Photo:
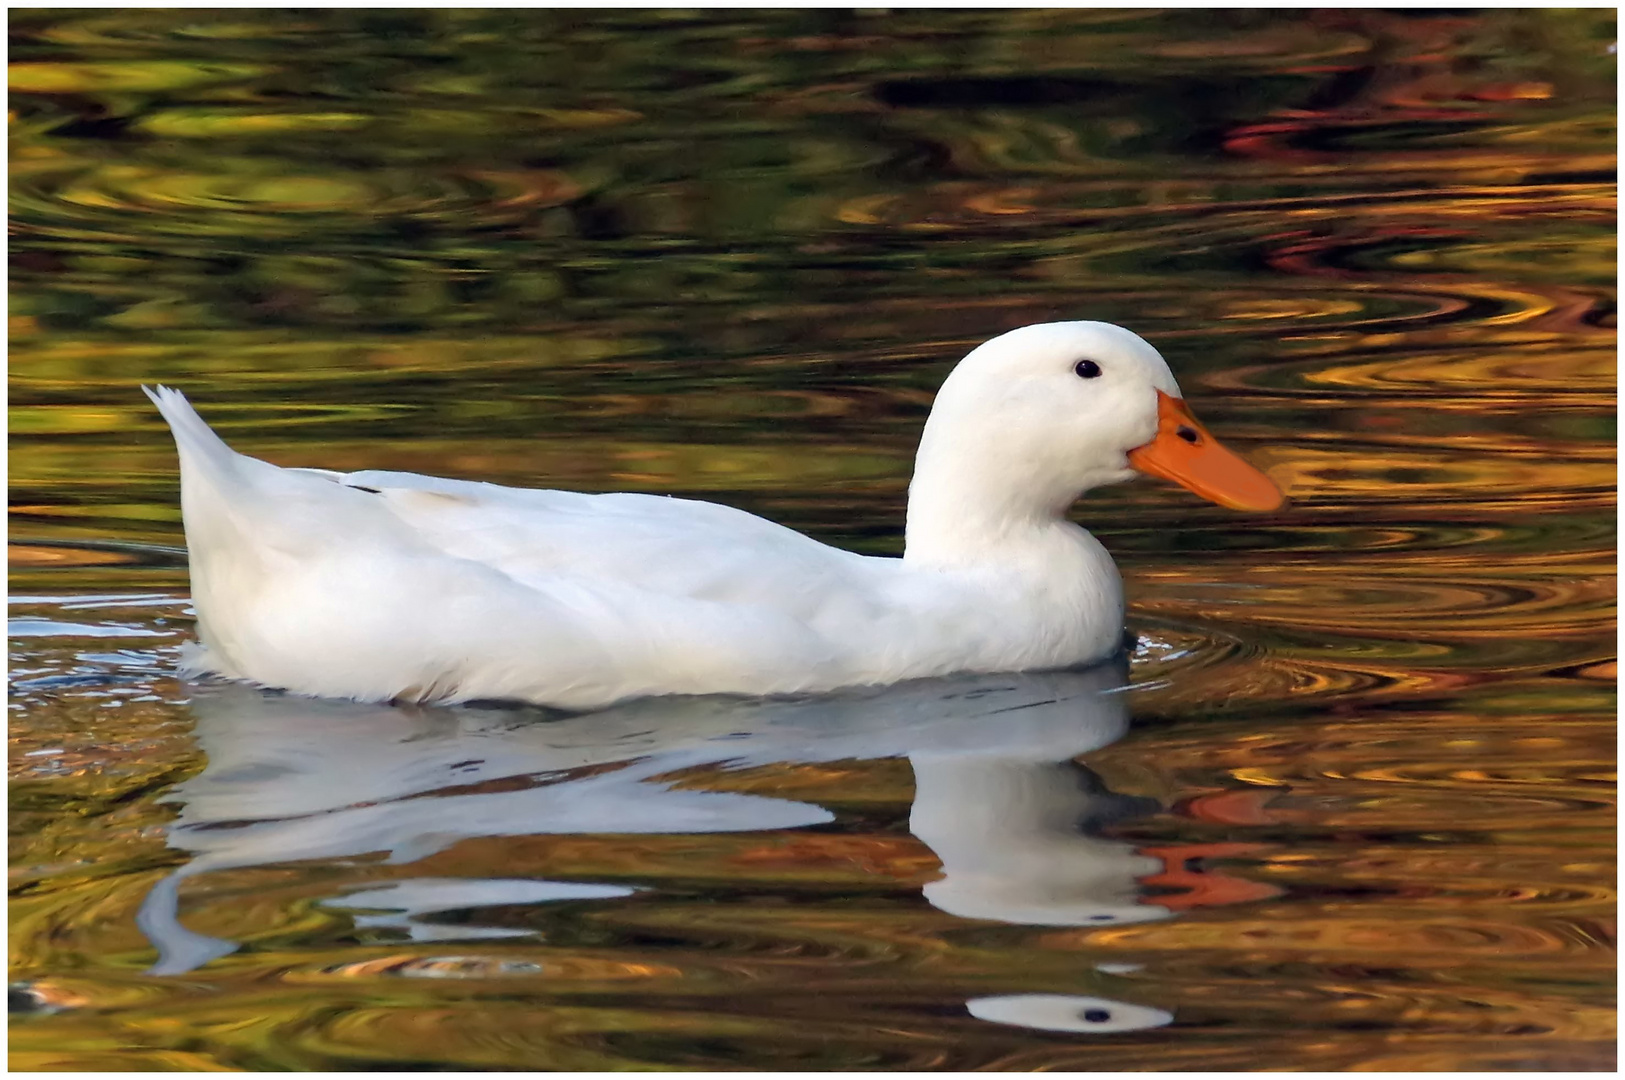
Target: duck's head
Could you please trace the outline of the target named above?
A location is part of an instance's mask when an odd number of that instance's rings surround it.
[[[1146,474],[1170,480],[1215,503],[1238,510],[1269,511],[1280,506],[1284,495],[1268,477],[1223,446],[1193,417],[1165,360],[1149,343],[1126,329],[1109,323],[1080,321],[1030,325],[995,337],[969,353],[951,373],[939,391],[921,443],[916,479],[939,486],[945,482],[966,491],[1003,485],[1010,511],[1022,505],[1061,514],[1084,490]]]

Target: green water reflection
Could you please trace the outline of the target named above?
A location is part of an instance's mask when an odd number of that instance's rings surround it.
[[[728,12],[186,10],[11,12],[11,700],[13,1065],[22,1068],[493,1068],[1608,1069],[1614,1064],[1615,78],[1613,11],[1054,11]],[[286,465],[405,469],[533,486],[666,492],[724,500],[842,545],[895,555],[914,443],[940,377],[972,344],[1018,324],[1099,317],[1140,330],[1166,353],[1205,421],[1284,481],[1292,510],[1249,520],[1149,483],[1099,492],[1076,512],[1119,557],[1138,634],[1121,737],[1049,750],[1081,794],[1067,858],[1117,867],[1113,895],[1146,919],[1050,926],[958,913],[941,895],[964,855],[929,829],[921,744],[852,743],[836,759],[777,743],[758,760],[692,759],[623,796],[651,815],[672,799],[754,798],[761,813],[811,816],[739,831],[525,828],[492,809],[595,776],[538,777],[545,760],[384,790],[403,813],[493,815],[412,847],[399,837],[253,856],[242,822],[293,829],[285,782],[228,763],[307,771],[274,744],[242,750],[229,708],[169,675],[189,625],[173,448],[137,384],[178,384],[238,448]],[[479,715],[429,712],[317,723],[310,745],[379,722],[353,780],[396,753],[459,752]],[[967,1001],[1035,994],[1102,1001],[1143,1026],[1062,1033],[979,1016]],[[136,913],[169,880],[182,928],[240,947],[177,977],[144,974],[158,956]],[[612,891],[542,898],[547,882]],[[366,809],[340,799],[322,812],[347,822]]]

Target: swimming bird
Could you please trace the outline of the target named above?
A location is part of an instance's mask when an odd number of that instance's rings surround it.
[[[1164,358],[1132,331],[1100,321],[1025,326],[989,340],[966,355],[943,382],[924,428],[909,489],[904,555],[899,559],[852,554],[724,504],[632,493],[593,494],[517,488],[398,472],[283,468],[233,452],[173,388],[146,389],[176,438],[198,643],[183,656],[183,674],[211,674],[311,696],[443,704],[479,699],[516,700],[576,711],[652,695],[811,693],[956,673],[1057,669],[1101,660],[1121,648],[1124,612],[1121,576],[1102,544],[1065,516],[1079,494],[1147,472],[1230,508],[1268,512],[1284,499],[1276,484],[1216,441],[1192,415]]]

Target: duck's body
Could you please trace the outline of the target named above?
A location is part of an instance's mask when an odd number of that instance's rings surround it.
[[[1102,545],[1063,515],[1081,489],[1130,476],[1125,455],[1158,435],[1158,399],[1179,394],[1159,355],[1136,336],[1109,324],[1075,323],[1024,328],[976,349],[949,378],[928,421],[911,490],[907,547],[903,559],[868,557],[836,549],[734,508],[661,496],[531,490],[392,472],[337,473],[276,467],[232,452],[174,390],[151,394],[176,437],[199,642],[191,668],[312,695],[374,700],[516,699],[576,710],[653,694],[810,692],[945,674],[1063,667],[1103,659],[1121,642],[1123,604],[1120,577]],[[1081,349],[1119,370],[1116,390],[1097,377],[1089,387],[1105,421],[1080,427],[1060,393]],[[1149,407],[1126,408],[1143,395]]]

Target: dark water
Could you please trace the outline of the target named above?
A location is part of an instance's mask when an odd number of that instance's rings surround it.
[[[1614,1065],[1615,83],[1613,12],[278,12],[182,11],[11,12],[11,1048],[19,1068],[1608,1069]],[[973,343],[1025,322],[1081,316],[1128,324],[1162,348],[1204,420],[1283,482],[1293,503],[1270,517],[1239,516],[1151,482],[1099,492],[1076,511],[1119,557],[1140,642],[1128,670],[948,681],[804,702],[662,701],[562,721],[524,710],[363,708],[176,682],[170,671],[190,624],[172,445],[136,384],[179,384],[239,448],[282,464],[408,469],[535,486],[668,492],[723,500],[848,547],[897,554],[912,448],[937,381]]]

